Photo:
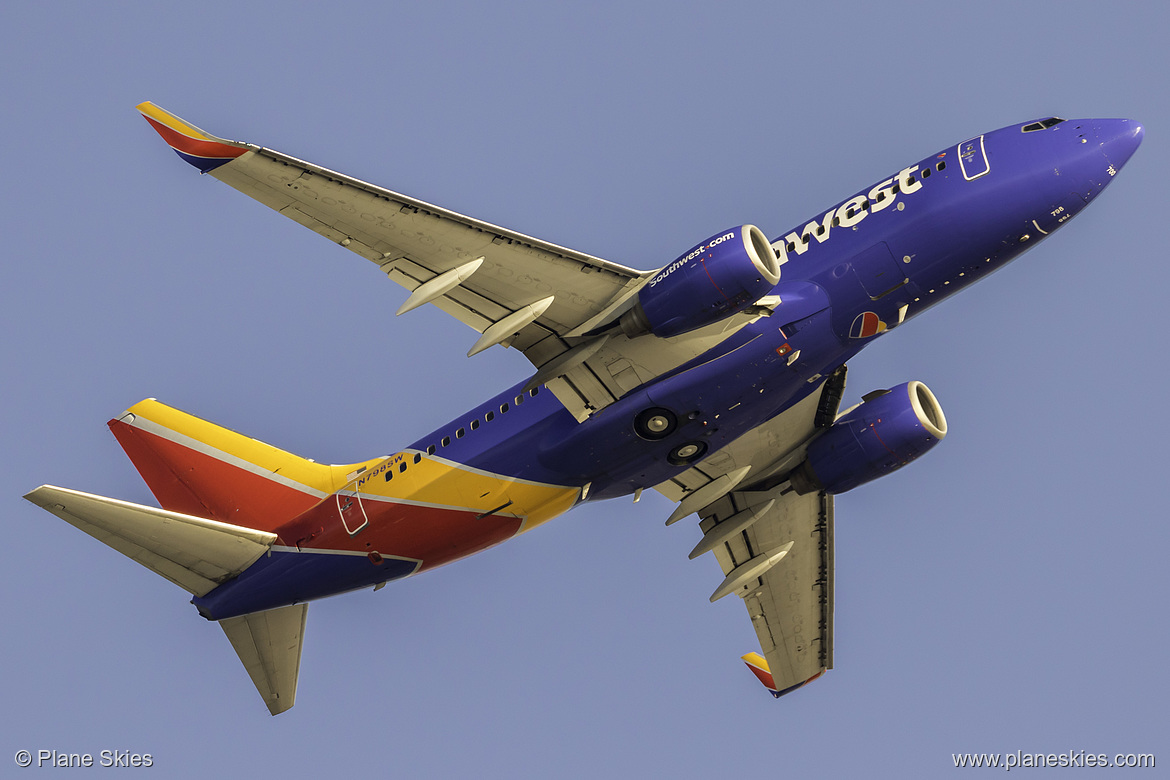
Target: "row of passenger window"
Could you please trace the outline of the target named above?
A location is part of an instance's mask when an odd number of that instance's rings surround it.
[[[812,235],[823,236],[827,228],[822,224],[813,232],[806,232],[801,237],[802,243],[808,244]],[[920,170],[922,180],[929,178],[933,172],[929,166]],[[942,171],[947,167],[945,161],[940,161],[935,165],[933,170]],[[867,211],[871,209],[870,201],[866,200],[859,207],[859,211]],[[901,192],[899,183],[894,183],[891,190],[895,195]],[[886,199],[885,191],[879,191],[876,201],[881,202]],[[786,251],[793,252],[796,246],[793,241],[786,244]],[[847,209],[846,218],[853,218],[857,212],[853,209]],[[840,225],[840,217],[833,217],[832,226],[836,227]],[[913,184],[917,181],[912,175],[908,180],[907,184]]]
[[[497,413],[493,410],[489,410],[484,416],[482,421],[478,418],[471,420],[467,427],[459,427],[454,433],[454,439],[464,438],[467,434],[469,429],[473,431],[478,430],[483,422],[492,422],[495,418]],[[541,388],[535,388],[515,397],[512,404],[505,402],[499,408],[499,414],[506,414],[512,407],[521,405],[526,397],[535,397]],[[426,455],[433,455],[440,449],[450,446],[452,442],[451,436],[443,436],[438,445],[432,444],[427,446]],[[402,473],[408,469],[408,460],[403,460],[398,466],[397,472]],[[389,481],[393,478],[394,470],[389,468],[384,475],[385,481]],[[422,453],[415,453],[412,462],[416,464],[422,461]]]

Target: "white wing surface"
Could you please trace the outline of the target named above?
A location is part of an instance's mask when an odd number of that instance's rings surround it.
[[[779,695],[799,688],[833,666],[833,499],[824,493],[803,495],[777,490],[771,498],[758,494],[731,493],[703,510],[700,527],[706,534],[744,512],[768,506],[750,526],[727,537],[713,551],[725,575],[724,584],[743,599]],[[782,551],[783,555],[762,573],[748,571],[755,560],[757,567]],[[746,581],[736,573],[742,571],[748,575]]]
[[[25,498],[169,580],[193,595],[202,596],[223,582],[240,574],[269,550],[276,539],[275,534],[54,486],[44,485],[26,494]]]
[[[147,101],[137,108],[181,157],[192,165],[339,245],[378,265],[390,279],[412,292],[399,313],[430,302],[482,334],[469,351],[469,356],[496,344],[518,348],[539,370],[533,383],[546,384],[579,421],[646,382],[717,345],[760,314],[741,315],[672,339],[591,333],[633,305],[637,291],[652,275],[463,215],[266,148],[217,138]]]
[[[291,708],[295,704],[308,604],[298,604],[218,621],[272,715],[276,715]]]
[[[690,555],[694,558],[713,553],[725,576],[712,593],[711,601],[735,594],[743,599],[774,682],[774,694],[779,696],[805,685],[833,666],[834,553],[833,497],[823,493],[797,495],[785,477],[803,460],[809,441],[835,417],[846,374],[843,369],[798,403],[657,489],[680,505],[668,520],[668,524],[697,511],[703,536]]]

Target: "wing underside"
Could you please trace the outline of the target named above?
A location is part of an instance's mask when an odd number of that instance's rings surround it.
[[[546,385],[580,421],[639,386],[705,352],[760,315],[738,315],[711,326],[670,339],[626,335],[613,329],[601,336],[598,328],[610,326],[635,303],[638,290],[653,275],[450,211],[270,149],[215,137],[149,102],[137,107],[183,160],[316,233],[376,264],[391,280],[412,292],[400,313],[429,302],[482,334],[469,351],[469,356],[496,344],[518,348],[538,370],[533,382]]]
[[[803,460],[808,444],[835,414],[846,372],[842,369],[797,403],[682,474],[655,488],[680,505],[667,524],[697,511],[703,536],[690,555],[693,559],[712,552],[726,578],[712,593],[712,601],[734,594],[741,596],[756,633],[777,696],[799,688],[833,666],[834,555],[833,497],[824,493],[796,494],[786,476]]]
[[[743,600],[774,679],[778,696],[797,689],[833,666],[833,497],[821,493],[802,496],[776,491],[776,502],[750,527],[734,535],[713,551],[724,573],[730,576],[742,565],[791,545],[785,555],[767,571],[734,590]],[[706,508],[700,527],[704,533],[762,501],[772,500],[765,494],[732,493]]]

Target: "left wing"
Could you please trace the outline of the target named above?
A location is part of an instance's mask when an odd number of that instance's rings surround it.
[[[823,493],[800,496],[783,488],[764,494],[733,492],[703,510],[700,527],[708,535],[722,532],[721,525],[734,525],[745,517],[759,514],[749,526],[721,538],[713,551],[726,577],[712,595],[712,601],[735,592],[743,599],[774,682],[773,693],[778,697],[811,682],[833,666],[833,497]]]
[[[736,593],[745,603],[763,653],[762,661],[745,656],[746,663],[777,698],[808,683],[833,666],[833,498],[825,493],[796,494],[786,477],[803,459],[809,442],[835,418],[846,378],[844,366],[802,400],[687,471],[655,488],[679,504],[668,524],[697,511],[704,536],[690,553],[692,559],[712,551],[726,577],[712,593],[711,602]]]
[[[635,303],[638,290],[652,275],[512,231],[376,186],[269,149],[216,137],[147,101],[137,108],[183,160],[317,233],[377,264],[394,281],[412,292],[399,313],[430,302],[482,334],[469,351],[469,356],[497,344],[519,348],[538,370],[530,385],[545,384],[580,421],[638,386],[710,349],[760,314],[738,316],[672,339],[594,333],[599,327],[610,324]]]

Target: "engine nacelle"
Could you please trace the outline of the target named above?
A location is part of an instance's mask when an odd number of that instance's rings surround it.
[[[841,493],[895,471],[925,453],[945,437],[947,430],[945,416],[931,391],[921,382],[911,380],[863,403],[839,419],[823,434],[809,445],[806,460],[791,477],[793,487],[800,494],[823,490],[831,494]]]
[[[637,306],[620,318],[623,331],[630,337],[648,332],[660,337],[671,337],[713,323],[748,307],[766,295],[780,279],[778,255],[761,230],[753,225],[743,225],[712,236],[658,271],[639,292]]]

